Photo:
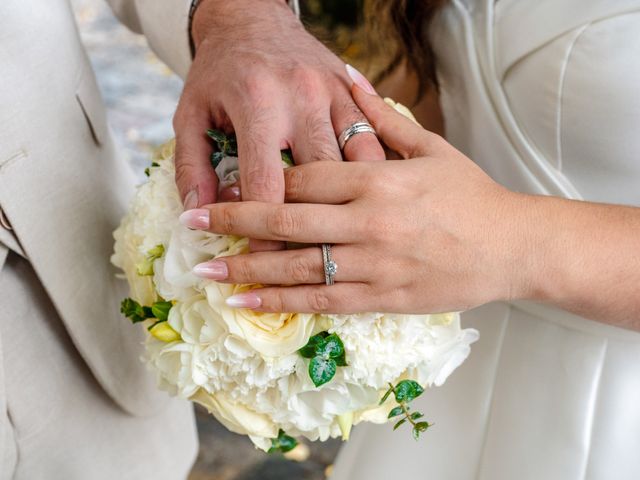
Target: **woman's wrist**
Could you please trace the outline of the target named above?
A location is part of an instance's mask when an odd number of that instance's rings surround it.
[[[503,296],[500,300],[514,300],[523,299],[545,302],[549,299],[548,265],[552,247],[553,229],[549,211],[550,205],[547,197],[510,192],[508,201],[510,221],[505,224],[504,243],[505,252],[498,252],[506,263],[505,267],[507,282]]]

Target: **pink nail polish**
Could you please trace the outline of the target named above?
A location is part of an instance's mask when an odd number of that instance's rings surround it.
[[[347,63],[345,67],[347,72],[347,73],[354,83],[364,90],[367,94],[368,93],[372,95],[378,95],[371,83],[367,80],[365,76],[352,66]]]
[[[190,210],[196,208],[198,205],[198,192],[196,189],[192,189],[186,196],[184,202],[184,209],[186,210]]]
[[[228,269],[226,263],[222,261],[216,260],[212,260],[212,261],[201,263],[197,265],[193,268],[193,273],[197,276],[214,280],[225,280],[228,276]]]
[[[226,304],[233,308],[247,308],[251,309],[260,307],[262,303],[261,299],[256,293],[252,292],[245,293],[234,295],[226,299]]]
[[[210,225],[209,212],[207,209],[192,209],[186,211],[181,214],[179,218],[179,222],[183,225],[189,228],[203,230],[208,229]]]

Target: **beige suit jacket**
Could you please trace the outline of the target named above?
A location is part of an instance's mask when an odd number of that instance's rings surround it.
[[[164,395],[156,392],[152,379],[139,360],[141,331],[127,324],[118,311],[119,302],[126,294],[126,287],[109,264],[113,241],[112,234],[128,203],[134,184],[132,173],[114,147],[107,125],[104,106],[89,61],[81,43],[71,7],[67,0],[1,0],[0,5],[0,205],[13,228],[14,237],[0,226],[0,269],[6,255],[6,246],[28,257],[63,320],[74,343],[107,393],[126,411],[141,415],[153,414],[164,405]],[[116,14],[131,29],[145,34],[152,48],[176,73],[185,76],[191,61],[188,43],[188,12],[191,0],[109,0]]]

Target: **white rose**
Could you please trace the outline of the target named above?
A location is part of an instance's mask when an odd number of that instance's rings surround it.
[[[225,337],[227,333],[226,326],[222,321],[219,314],[212,310],[206,299],[203,295],[197,295],[184,302],[178,302],[171,309],[169,313],[168,323],[175,331],[179,333],[183,341],[187,343],[205,346],[219,341]]]
[[[387,97],[388,98],[384,98],[384,101],[393,108],[399,113],[408,118],[418,125],[420,125],[419,123],[409,108]]]
[[[249,291],[253,287],[242,285],[232,285],[213,282],[205,287],[206,296],[210,306],[220,315],[231,333],[244,339],[248,344],[265,357],[281,357],[294,353],[307,343],[314,329],[315,319],[313,314],[267,313],[258,312],[248,309],[240,309],[227,306],[224,300],[233,295]]]
[[[190,399],[206,408],[221,423],[232,432],[259,437],[266,439],[276,438],[278,435],[278,426],[266,415],[258,413],[251,409],[246,405],[228,398],[226,394],[222,392],[211,394],[201,389],[200,388]]]
[[[146,257],[139,251],[139,246],[142,242],[141,238],[133,233],[133,219],[129,214],[123,221],[120,226],[114,233],[115,242],[114,249],[114,253],[111,258],[112,264],[122,270],[129,286],[131,298],[143,305],[150,305],[156,300],[156,293],[151,276],[142,276],[138,274],[137,265]]]

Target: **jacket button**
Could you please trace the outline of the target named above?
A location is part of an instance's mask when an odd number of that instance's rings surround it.
[[[6,229],[7,230],[12,230],[11,224],[10,223],[6,217],[1,207],[0,209],[0,225]]]

